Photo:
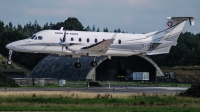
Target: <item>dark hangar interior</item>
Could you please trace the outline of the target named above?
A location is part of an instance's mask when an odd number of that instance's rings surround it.
[[[152,63],[141,57],[136,55],[125,57],[113,57],[109,60],[108,57],[97,57],[96,60],[99,64],[96,68],[91,66],[90,64],[94,57],[82,56],[80,61],[82,65],[82,67],[78,69],[74,67],[74,63],[77,62],[77,58],[72,58],[68,56],[48,55],[36,65],[30,74],[31,79],[32,78],[52,78],[70,80],[78,81],[79,80],[106,81],[133,81],[130,77],[126,77],[129,76],[134,72],[149,72],[149,80],[150,82],[155,81],[156,73],[156,69]]]

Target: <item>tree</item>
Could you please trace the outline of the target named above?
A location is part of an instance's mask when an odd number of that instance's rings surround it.
[[[90,26],[88,26],[84,29],[87,31],[91,31],[91,30]]]
[[[0,39],[1,41],[1,37],[4,32],[4,28],[5,30],[4,26],[4,22],[2,21],[0,21]]]
[[[122,31],[118,28],[117,32],[120,33]]]
[[[99,27],[98,27],[96,32],[100,32],[100,31]]]
[[[77,18],[73,17],[69,17],[68,19],[63,22],[59,22],[56,24],[52,26],[52,29],[58,30],[62,27],[64,27],[64,29],[68,30],[83,31],[84,31],[84,27],[82,26],[81,22],[79,22]]]
[[[95,25],[93,25],[92,30],[94,32],[96,30]]]
[[[108,29],[109,28],[104,28],[103,31],[105,32],[109,32]]]
[[[23,32],[23,29],[21,25],[19,23],[17,26],[17,31],[21,33]]]

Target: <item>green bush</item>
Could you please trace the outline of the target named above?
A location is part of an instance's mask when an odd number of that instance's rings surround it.
[[[200,83],[195,83],[197,84],[192,84],[191,87],[184,92],[182,92],[178,95],[181,96],[192,97],[196,97],[200,98]]]
[[[0,87],[6,87],[4,86],[9,87],[19,87],[19,85],[14,82],[16,81],[12,80],[14,79],[8,78],[1,72],[0,73]]]

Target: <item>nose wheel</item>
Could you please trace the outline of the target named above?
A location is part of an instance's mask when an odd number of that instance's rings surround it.
[[[7,64],[10,65],[12,64],[12,59],[11,61],[12,56],[12,52],[14,51],[10,50],[9,49],[9,54]]]
[[[13,64],[12,63],[12,60],[8,60],[7,63],[9,65]]]
[[[80,68],[81,66],[80,60],[78,58],[78,62],[77,62],[74,64],[75,68]]]

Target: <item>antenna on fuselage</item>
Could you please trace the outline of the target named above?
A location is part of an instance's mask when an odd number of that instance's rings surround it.
[[[61,27],[60,31],[64,30],[63,29],[63,27]]]

